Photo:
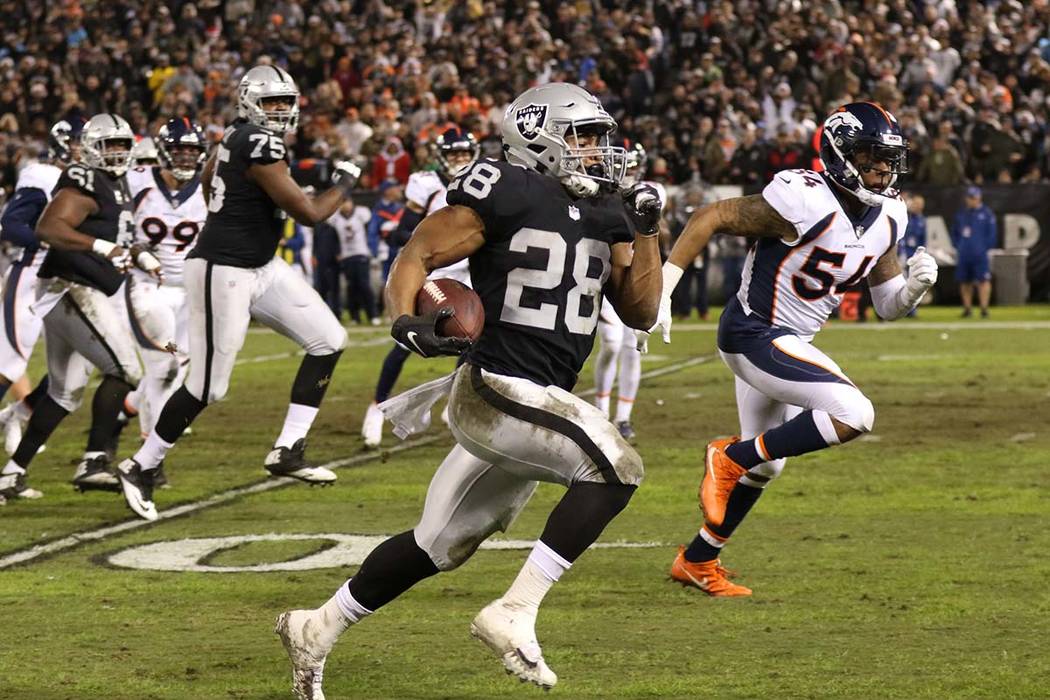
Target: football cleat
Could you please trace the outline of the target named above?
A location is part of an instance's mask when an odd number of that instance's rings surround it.
[[[705,520],[715,526],[721,525],[724,520],[726,507],[729,495],[741,476],[746,473],[746,469],[736,463],[725,454],[725,448],[740,440],[739,436],[726,439],[716,440],[709,443],[706,450],[705,469],[699,492],[699,499],[704,512]]]
[[[516,676],[523,682],[530,682],[546,690],[551,689],[557,682],[557,676],[546,663],[534,631],[535,616],[505,604],[502,598],[494,601],[480,611],[471,624],[470,629],[471,635],[489,647],[500,659],[508,673]]]
[[[98,490],[114,492],[121,492],[120,481],[110,468],[111,460],[105,453],[94,457],[81,459],[71,482],[77,491],[83,492],[91,490]]]
[[[384,416],[374,401],[368,408],[362,426],[362,435],[365,447],[370,448],[376,448],[381,444]]]
[[[166,476],[164,469],[164,461],[162,460],[154,471],[153,482],[154,489],[170,489],[171,487]]]
[[[630,421],[619,421],[614,424],[621,435],[628,443],[632,445],[636,444],[637,436]]]
[[[304,610],[294,610],[278,615],[274,630],[281,639],[292,665],[292,690],[298,700],[326,700],[322,687],[324,666],[329,649],[325,649],[319,642],[315,626],[319,623],[315,619],[316,611]]]
[[[729,580],[731,573],[720,564],[720,560],[715,560],[704,562],[690,562],[684,558],[685,546],[680,546],[676,557],[670,570],[670,577],[686,586],[696,587],[710,596],[715,597],[737,597],[750,596],[753,592],[749,588],[734,583]]]
[[[26,482],[26,475],[23,473],[13,473],[15,474],[0,475],[0,496],[7,500],[12,501],[16,499],[24,499],[33,500],[42,498],[44,494],[40,491],[29,487]]]
[[[336,481],[337,477],[334,472],[324,467],[312,465],[305,461],[305,439],[300,438],[290,447],[275,447],[267,456],[264,465],[271,475],[279,477],[290,477],[312,484],[328,485]]]
[[[120,463],[117,469],[117,473],[125,499],[129,507],[138,515],[146,520],[155,521],[159,517],[153,499],[153,494],[155,470],[143,470],[139,464],[133,459],[129,458]]]

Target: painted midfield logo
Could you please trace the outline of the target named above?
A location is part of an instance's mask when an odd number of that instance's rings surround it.
[[[539,135],[539,130],[544,126],[547,114],[548,105],[540,105],[531,103],[518,110],[515,116],[515,122],[519,132],[526,139],[531,141]]]

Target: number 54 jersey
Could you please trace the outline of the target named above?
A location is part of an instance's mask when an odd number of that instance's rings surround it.
[[[852,220],[823,176],[809,170],[789,170],[778,173],[762,192],[764,199],[797,230],[799,237],[790,244],[776,238],[760,238],[747,257],[737,298],[744,312],[764,322],[810,341],[839,304],[846,289],[865,279],[879,258],[888,251],[893,251],[907,224],[906,207],[902,200],[886,198],[880,207],[871,207],[861,219]],[[720,347],[725,344],[720,336]]]
[[[574,386],[583,363],[591,352],[605,284],[611,271],[611,246],[634,241],[619,196],[573,199],[557,179],[508,163],[481,159],[448,185],[447,204],[470,207],[485,225],[485,244],[468,259],[472,284],[485,309],[485,325],[481,336],[468,353],[468,360],[486,370],[568,390]]]
[[[126,177],[134,208],[134,242],[150,245],[161,264],[165,285],[182,286],[184,262],[206,220],[207,208],[199,178],[195,177],[177,191],[170,191],[161,175],[161,167],[155,166],[150,168],[136,168],[128,172]]]

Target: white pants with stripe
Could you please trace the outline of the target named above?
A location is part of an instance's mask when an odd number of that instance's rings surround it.
[[[25,374],[28,362],[43,329],[43,318],[33,312],[30,307],[37,299],[37,274],[47,251],[38,249],[28,262],[25,255],[6,271],[2,294],[3,312],[0,316],[0,375],[13,382]]]
[[[601,412],[585,400],[555,386],[541,386],[527,380],[487,372],[468,363],[458,369],[449,401],[450,427],[457,443],[436,472],[428,489],[424,512],[415,530],[416,541],[440,569],[451,569],[463,563],[489,535],[507,528],[530,498],[539,480],[566,485],[583,482],[638,485],[643,479],[642,459]]]
[[[185,262],[184,279],[189,308],[189,348],[191,360],[186,385],[189,392],[205,403],[216,402],[226,395],[236,357],[243,344],[252,318],[299,344],[310,355],[326,355],[345,349],[348,339],[345,330],[315,290],[283,260],[275,258],[260,268],[244,268],[215,264],[196,257]]]

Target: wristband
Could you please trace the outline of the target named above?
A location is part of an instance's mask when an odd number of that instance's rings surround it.
[[[92,244],[91,251],[108,258],[110,255],[118,246],[112,242],[99,238],[95,238]]]
[[[669,299],[684,273],[683,269],[667,260],[662,267],[662,297]]]

